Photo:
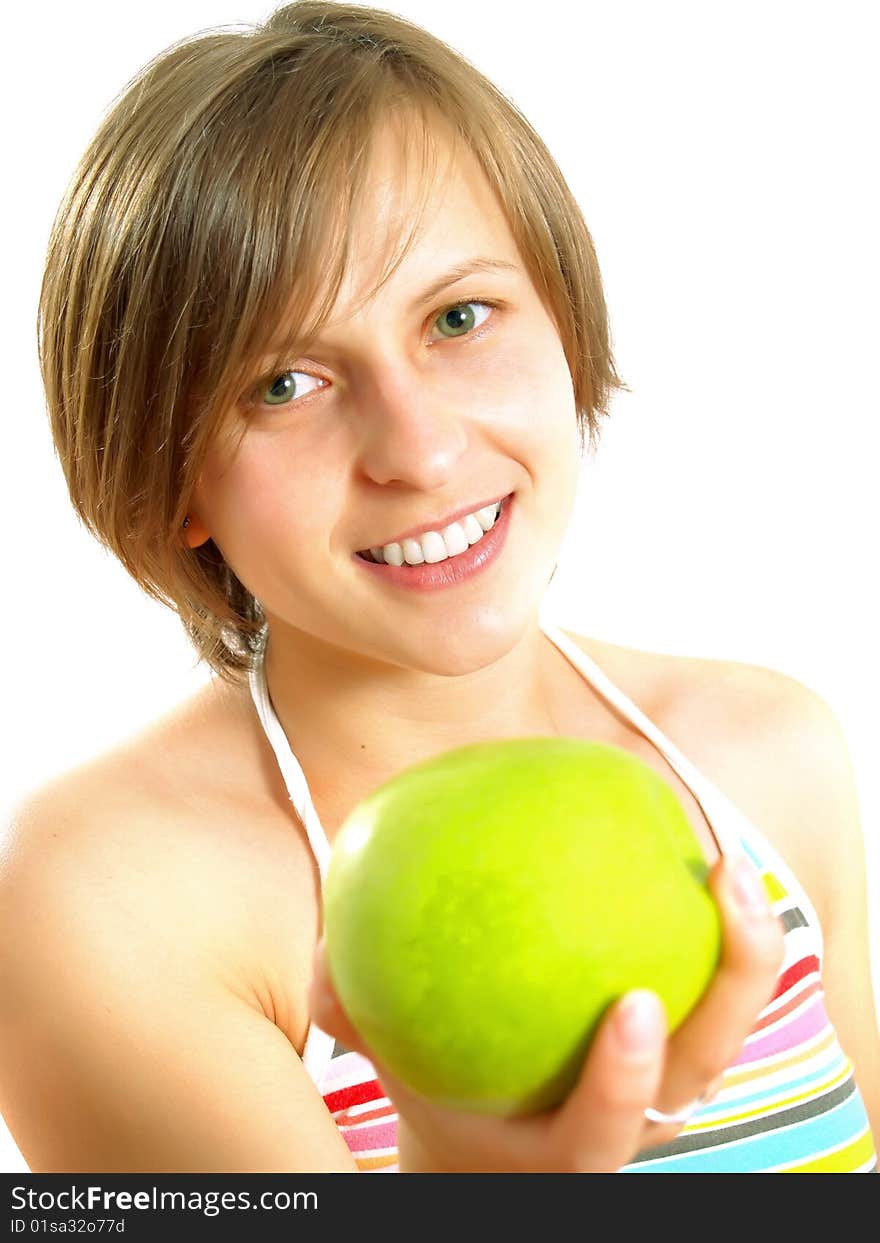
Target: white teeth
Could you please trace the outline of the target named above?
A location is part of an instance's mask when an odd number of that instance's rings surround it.
[[[501,502],[487,506],[448,526],[441,532],[429,532],[418,538],[409,538],[382,546],[372,546],[369,551],[374,561],[397,566],[406,565],[434,564],[461,553],[480,540],[485,533],[492,528],[500,512]]]
[[[442,531],[442,538],[446,555],[453,556],[468,550],[469,541],[460,522],[454,522]]]
[[[462,524],[464,532],[468,540],[471,545],[479,540],[484,532],[484,528],[480,524],[474,515],[470,514],[464,519]]]
[[[500,512],[500,502],[493,505],[488,506],[476,512],[475,517],[482,528],[484,532],[489,530],[492,526],[498,513]]]
[[[425,555],[418,539],[408,538],[402,542],[402,558],[401,562],[396,561],[396,552],[401,545],[393,543],[385,547],[386,561],[392,564],[401,564],[404,559],[407,564],[414,565],[422,564],[425,560]]]
[[[441,533],[431,531],[421,536],[417,541],[421,546],[425,562],[431,564],[437,563],[450,556]]]

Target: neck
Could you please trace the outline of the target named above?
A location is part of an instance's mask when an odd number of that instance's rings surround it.
[[[551,691],[553,648],[535,619],[514,642],[490,653],[434,652],[431,668],[393,663],[326,643],[300,631],[271,627],[265,658],[266,679],[275,712],[311,786],[317,784],[327,789],[376,785],[403,768],[455,747],[493,739],[558,734]],[[439,668],[456,668],[456,659],[464,671],[438,672]]]

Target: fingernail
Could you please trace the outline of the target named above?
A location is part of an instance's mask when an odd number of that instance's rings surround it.
[[[648,990],[635,990],[624,998],[620,1005],[616,1018],[616,1034],[623,1049],[630,1054],[641,1055],[655,1051],[662,1039],[665,1028],[665,1015],[662,1004],[656,994]]]
[[[748,915],[766,915],[769,910],[768,900],[761,877],[749,860],[743,857],[735,865],[731,879],[733,894],[738,906]]]

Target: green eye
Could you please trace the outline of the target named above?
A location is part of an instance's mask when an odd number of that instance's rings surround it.
[[[293,372],[286,372],[276,378],[270,386],[263,390],[263,399],[267,405],[283,404],[294,395],[295,385],[292,379]]]
[[[329,381],[313,374],[291,368],[269,377],[267,381],[253,391],[250,400],[266,407],[279,407],[296,403],[313,391],[325,387]],[[483,324],[498,304],[494,302],[475,300],[454,304],[440,313],[433,322],[447,339],[455,339],[467,336]]]
[[[292,369],[278,374],[269,385],[262,388],[257,395],[260,401],[267,406],[278,406],[287,404],[311,391],[307,387],[303,388],[303,381],[297,382],[293,377],[301,377],[305,380],[314,381],[315,387],[319,387],[325,382],[319,377],[313,376],[308,373]]]
[[[491,304],[478,301],[471,301],[453,305],[440,314],[435,321],[443,335],[453,338],[464,336],[483,323],[491,309]],[[481,308],[487,313],[478,319],[476,313],[470,308]]]

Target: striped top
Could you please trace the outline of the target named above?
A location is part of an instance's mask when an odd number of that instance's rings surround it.
[[[785,932],[785,954],[773,998],[761,1012],[735,1063],[725,1071],[718,1095],[696,1113],[670,1143],[642,1151],[619,1172],[876,1172],[877,1156],[865,1108],[854,1079],[852,1064],[842,1049],[825,1009],[821,977],[823,949],[821,926],[807,894],[774,848],[727,798],[713,786],[572,640],[556,627],[541,620],[541,629],[605,701],[618,710],[657,748],[697,800],[724,855],[745,851],[756,866]],[[397,1172],[396,1111],[384,1093],[371,1063],[359,1053],[342,1049],[329,1034],[310,1024],[302,1059],[362,1172]],[[304,774],[289,745],[269,699],[262,658],[257,660],[249,678],[255,705],[316,858],[323,883],[331,849],[314,806]]]

